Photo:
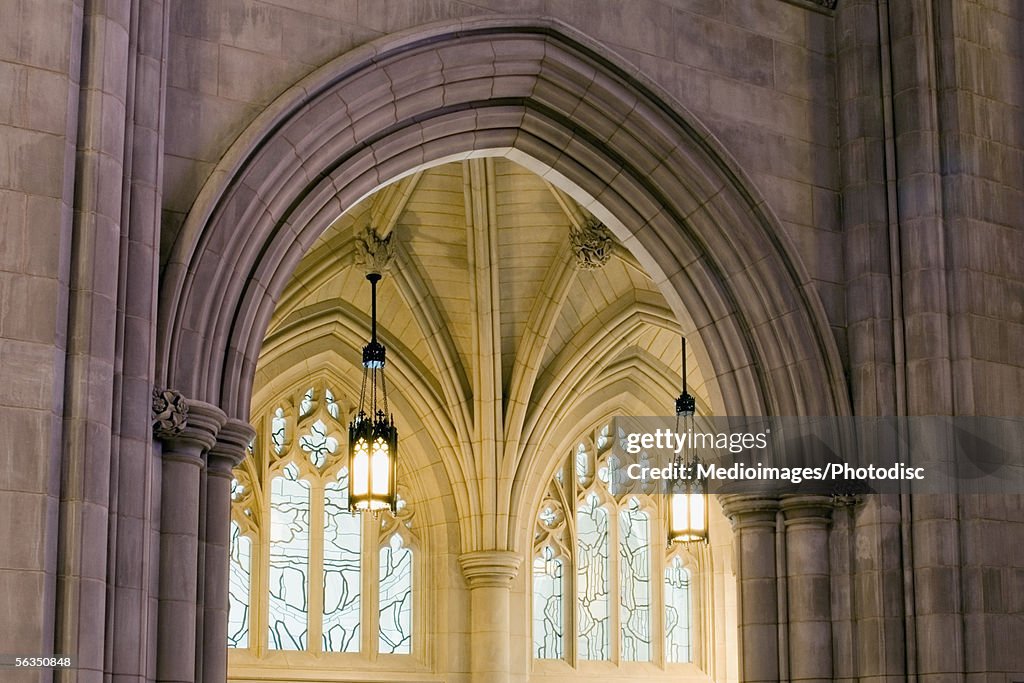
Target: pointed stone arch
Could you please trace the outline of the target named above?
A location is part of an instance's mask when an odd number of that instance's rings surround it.
[[[160,286],[158,382],[220,407],[231,417],[246,419],[260,345],[279,297],[301,257],[331,222],[355,202],[378,188],[425,167],[472,156],[503,155],[543,176],[603,221],[642,264],[667,299],[707,376],[711,400],[723,412],[735,414],[848,414],[848,395],[839,357],[821,303],[767,205],[711,134],[677,103],[603,47],[556,21],[487,18],[445,23],[388,37],[336,59],[283,94],[239,137],[203,189],[172,249]],[[504,472],[516,472],[518,463],[502,463]],[[457,463],[445,462],[450,474],[458,470]]]

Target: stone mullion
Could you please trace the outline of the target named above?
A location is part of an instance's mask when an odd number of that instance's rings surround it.
[[[260,526],[258,536],[258,543],[253,554],[253,562],[258,570],[251,591],[256,609],[250,608],[250,613],[255,613],[250,625],[250,646],[258,657],[262,657],[269,649],[269,593],[270,547],[272,503],[272,493],[271,480],[273,473],[270,468],[270,459],[268,455],[262,471],[261,480],[262,499],[259,512],[260,516]],[[266,443],[272,443],[268,438]]]
[[[664,576],[669,563],[670,548],[666,551],[661,551],[663,543],[667,542],[667,530],[664,523],[665,515],[664,496],[656,495],[654,508],[649,512],[650,546],[650,586],[651,598],[650,603],[651,662],[665,666],[668,662],[665,647],[667,624],[665,619],[666,609],[664,590]]]
[[[379,642],[379,554],[380,546],[379,531],[376,519],[373,515],[361,515],[361,551],[360,572],[362,593],[360,600],[361,621],[361,652],[372,662],[377,661]]]
[[[324,533],[324,480],[318,477],[311,480],[310,492],[309,539],[309,554],[307,616],[308,620],[307,651],[314,653],[322,652],[323,601]]]
[[[575,473],[575,455],[570,455],[565,475],[569,482],[567,499],[569,504],[566,514],[568,529],[568,553],[565,580],[567,591],[564,597],[565,611],[564,632],[565,660],[576,669],[579,665],[577,626],[578,617],[576,605],[578,586],[577,568],[579,551],[577,537],[577,510],[581,493],[579,483]]]
[[[719,663],[715,648],[718,641],[713,637],[714,629],[714,579],[711,547],[703,544],[699,549],[696,569],[691,576],[691,610],[694,614],[691,637],[691,660],[714,678]],[[696,595],[697,599],[692,598]]]
[[[609,504],[604,505],[608,515],[608,560],[609,564],[608,581],[609,627],[608,660],[617,664],[621,664],[621,600],[621,561],[619,547],[619,507],[614,500]]]

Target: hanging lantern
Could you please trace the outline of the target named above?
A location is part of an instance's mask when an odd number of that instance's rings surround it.
[[[687,471],[690,477],[678,479],[673,482],[670,497],[669,523],[668,544],[708,541],[707,513],[707,481],[697,476],[697,468],[702,462],[696,453],[691,440],[687,440],[686,444],[676,459],[677,471]],[[686,389],[686,346],[684,337],[682,343],[682,392],[676,401],[676,432],[680,434],[685,433],[693,433],[695,410],[695,399]]]
[[[702,480],[694,478],[689,480],[681,482],[671,495],[670,504],[669,543],[683,543],[708,540],[707,518],[707,498],[705,484]]]
[[[367,275],[372,287],[371,340],[362,351],[363,378],[358,412],[349,426],[349,510],[354,512],[367,510],[375,512],[386,509],[396,512],[397,501],[396,480],[398,442],[397,430],[388,409],[384,372],[386,361],[385,347],[377,341],[376,310],[376,287],[381,277],[380,273],[372,272]],[[378,401],[378,384],[380,393]]]

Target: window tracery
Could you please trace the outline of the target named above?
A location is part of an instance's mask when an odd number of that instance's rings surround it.
[[[532,570],[532,611],[533,657],[538,660],[562,660],[574,665],[587,661],[684,663],[693,661],[693,625],[692,574],[685,550],[665,547],[665,506],[649,484],[628,480],[612,450],[614,435],[610,424],[604,424],[580,437],[551,478],[535,519]],[[573,608],[567,608],[567,596],[572,596]],[[664,583],[659,590],[654,580]]]
[[[415,636],[413,620],[418,541],[414,533],[413,514],[401,489],[397,514],[353,515],[348,510],[349,477],[343,430],[355,407],[321,377],[274,402],[253,420],[258,430],[247,459],[236,469],[232,489],[232,510],[229,619],[229,647],[261,656],[277,650],[369,656],[413,653]]]

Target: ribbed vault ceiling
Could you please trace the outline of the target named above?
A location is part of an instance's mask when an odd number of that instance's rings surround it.
[[[362,267],[355,263],[355,237],[371,225],[382,235],[393,234],[397,258],[380,286],[378,319],[389,354],[406,353],[408,365],[422,368],[423,380],[445,399],[455,424],[463,424],[469,442],[481,436],[477,414],[491,412],[497,425],[486,431],[515,450],[548,410],[568,411],[573,403],[587,400],[588,387],[606,386],[609,373],[630,373],[634,389],[622,397],[618,409],[635,414],[669,414],[677,391],[680,360],[678,328],[666,303],[637,262],[619,244],[603,268],[579,269],[570,242],[570,230],[581,228],[590,217],[573,200],[539,176],[504,158],[474,158],[425,169],[378,190],[342,215],[303,258],[279,303],[263,349],[288,347],[294,323],[313,311],[336,310],[339,316],[353,316],[365,327],[369,306],[369,287]],[[701,374],[693,359],[689,359],[689,382],[702,412],[708,412],[708,399]],[[256,401],[265,400],[272,375],[257,373]]]

